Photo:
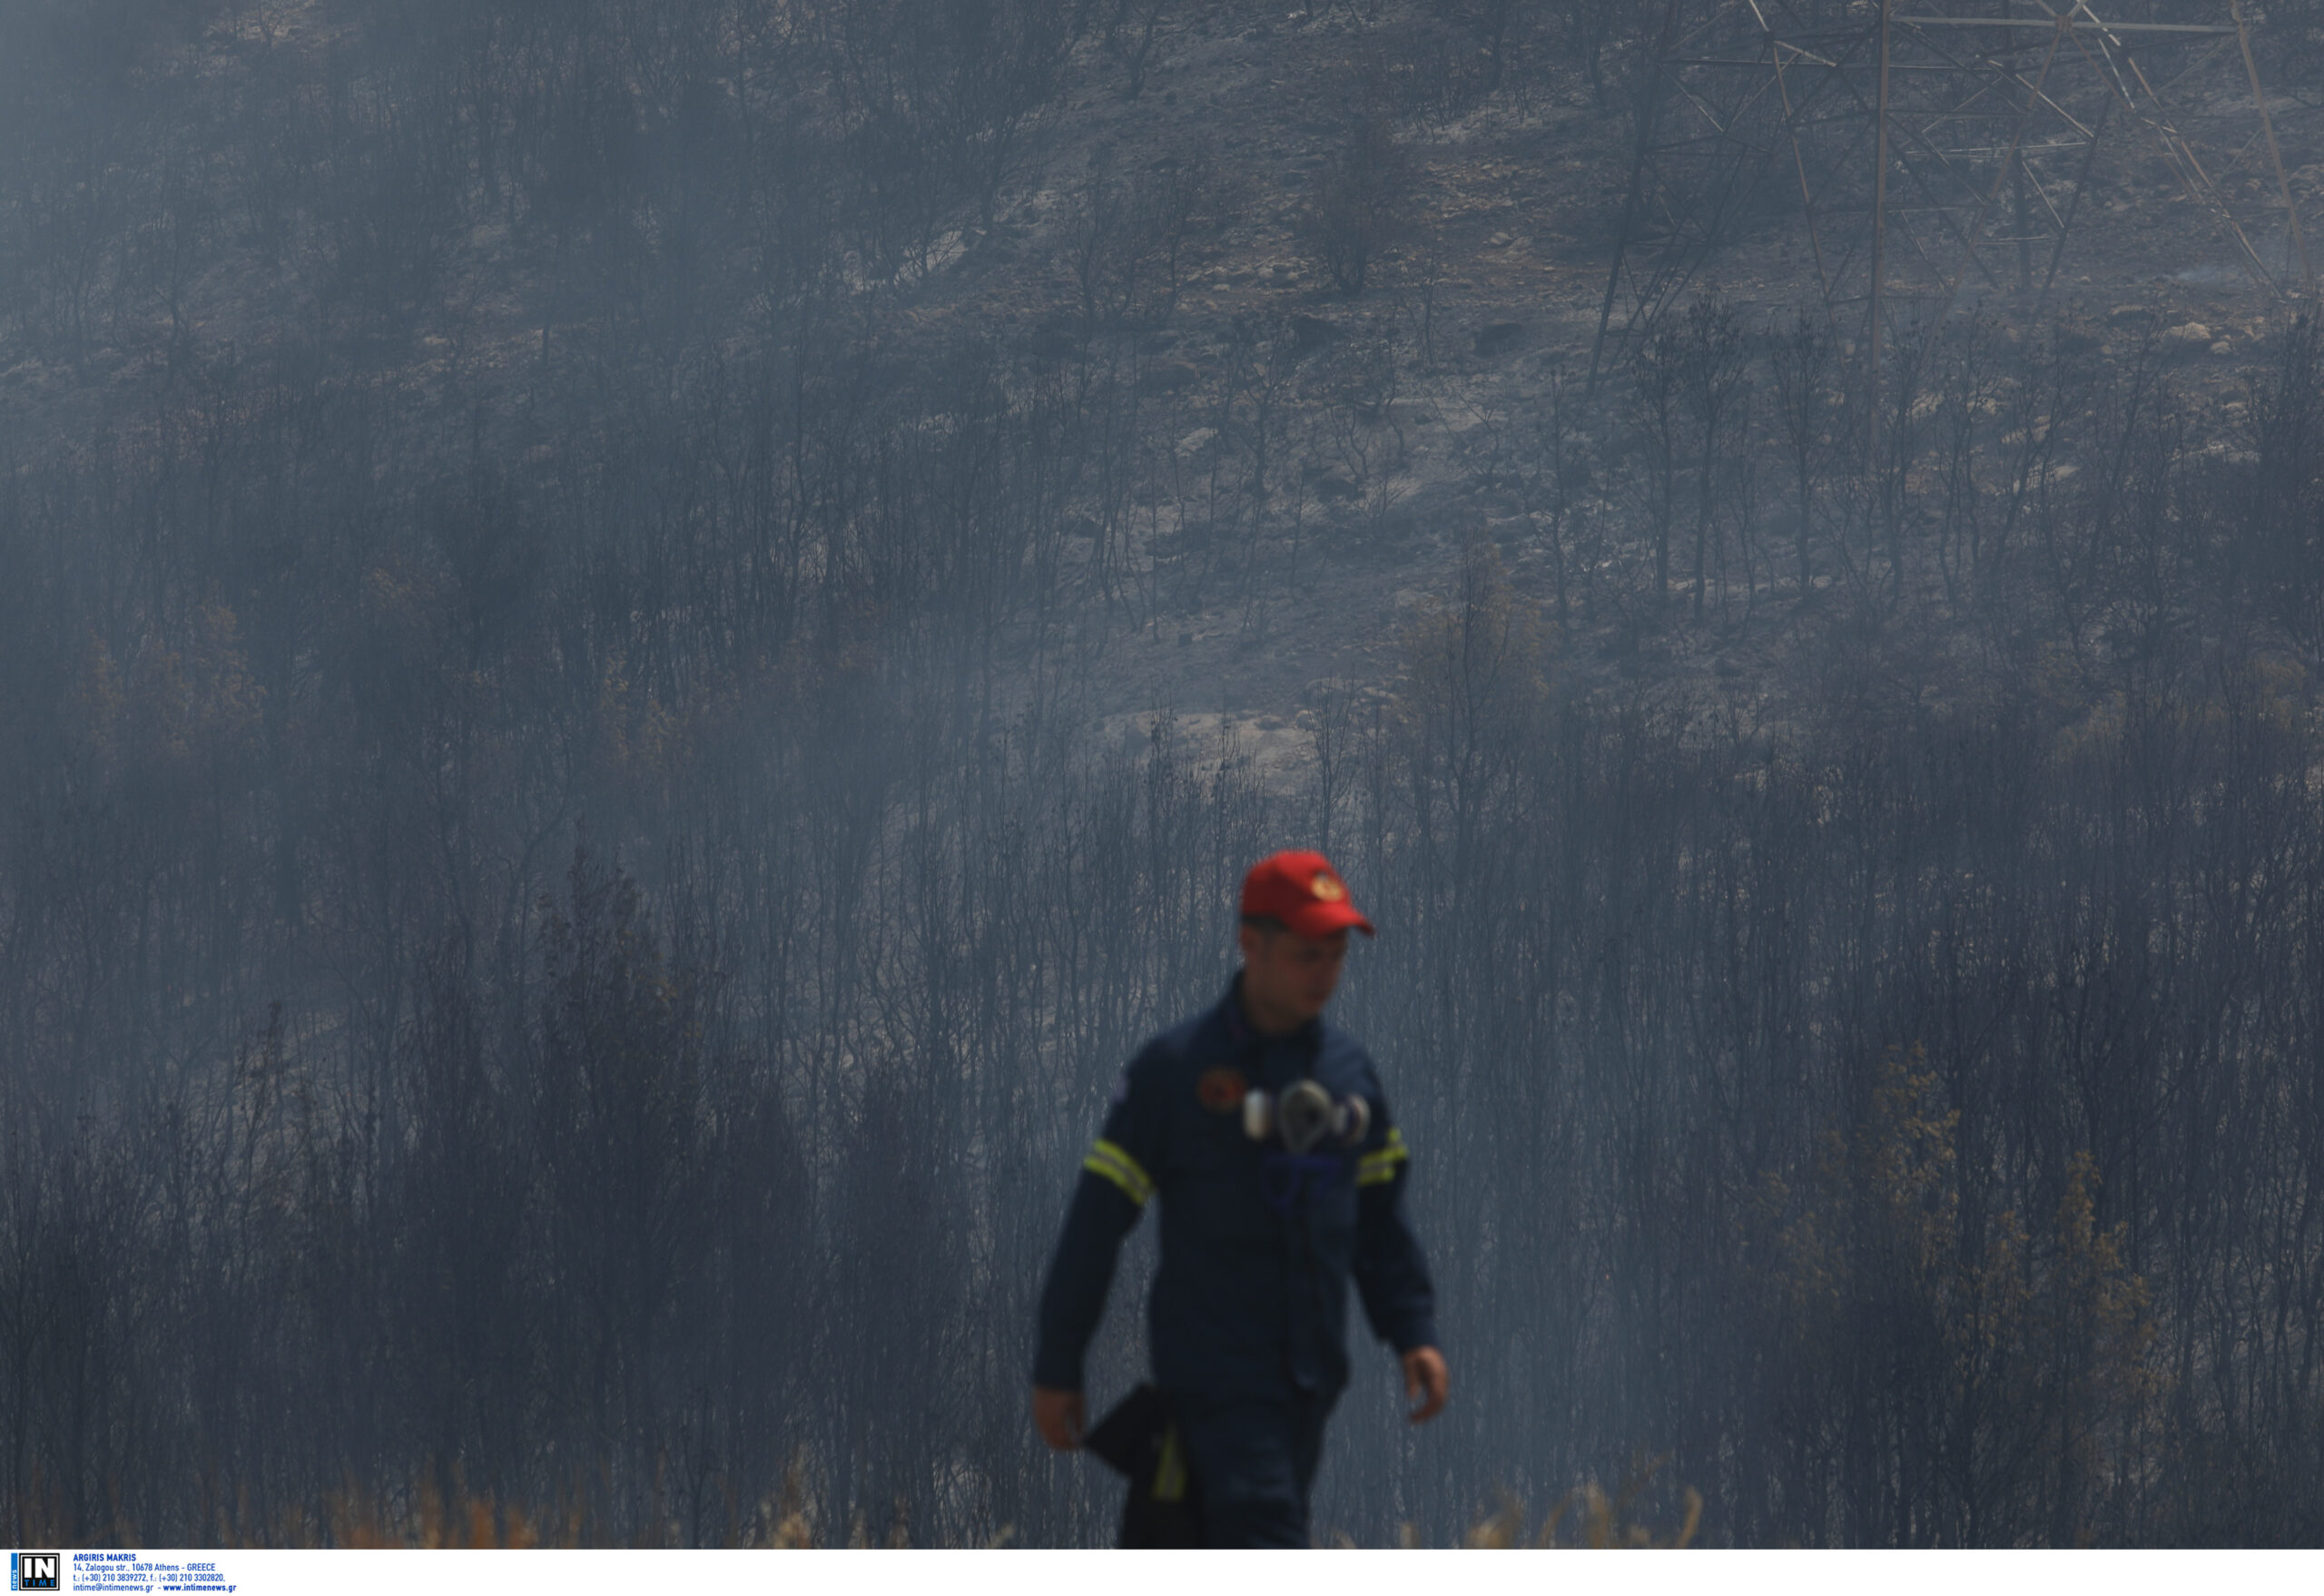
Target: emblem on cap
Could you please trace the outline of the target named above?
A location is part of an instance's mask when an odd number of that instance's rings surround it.
[[[1220,1113],[1232,1112],[1240,1107],[1248,1089],[1246,1079],[1237,1069],[1223,1066],[1206,1070],[1197,1079],[1196,1089],[1198,1099],[1206,1109]]]
[[[1344,901],[1347,895],[1345,888],[1329,872],[1318,872],[1314,878],[1311,888],[1313,894],[1317,900],[1327,902],[1336,902]]]

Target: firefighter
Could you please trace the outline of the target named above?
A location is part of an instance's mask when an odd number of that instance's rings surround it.
[[[1399,1355],[1413,1423],[1433,1418],[1445,1404],[1449,1374],[1436,1345],[1432,1284],[1402,1206],[1410,1159],[1370,1059],[1354,1039],[1320,1018],[1340,976],[1351,929],[1374,934],[1338,873],[1320,852],[1285,851],[1251,868],[1241,894],[1241,970],[1217,1005],[1147,1042],[1120,1077],[1100,1136],[1087,1157],[1041,1299],[1033,1396],[1034,1424],[1050,1448],[1074,1450],[1083,1440],[1083,1355],[1100,1317],[1121,1241],[1152,1198],[1161,1198],[1160,1259],[1149,1305],[1151,1362],[1174,1431],[1168,1443],[1198,1488],[1203,1543],[1221,1547],[1307,1545],[1307,1502],[1328,1413],[1347,1380],[1346,1285],[1352,1275],[1373,1330]]]

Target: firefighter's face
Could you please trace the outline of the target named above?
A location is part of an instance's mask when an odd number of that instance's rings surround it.
[[[1320,939],[1304,937],[1289,931],[1246,926],[1240,931],[1240,945],[1246,966],[1245,990],[1256,1003],[1298,1023],[1319,1016],[1333,994],[1342,971],[1350,933],[1344,928]]]

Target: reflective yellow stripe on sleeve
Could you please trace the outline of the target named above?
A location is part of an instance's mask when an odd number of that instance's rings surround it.
[[[1161,1502],[1180,1502],[1186,1496],[1187,1475],[1177,1431],[1174,1422],[1166,1427],[1152,1490],[1153,1499]]]
[[[1360,1187],[1386,1183],[1393,1179],[1397,1166],[1410,1159],[1400,1128],[1393,1127],[1388,1130],[1384,1147],[1362,1156],[1358,1163],[1356,1184]]]
[[[1153,1194],[1153,1182],[1138,1163],[1119,1146],[1105,1139],[1098,1139],[1084,1160],[1083,1168],[1112,1182],[1135,1203],[1143,1206]]]

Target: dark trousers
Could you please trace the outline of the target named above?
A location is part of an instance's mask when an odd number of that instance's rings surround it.
[[[1319,1460],[1325,1423],[1337,1394],[1289,1392],[1279,1398],[1226,1397],[1174,1391],[1172,1407],[1191,1470],[1200,1487],[1206,1543],[1214,1548],[1304,1547],[1309,1546],[1308,1499]]]

